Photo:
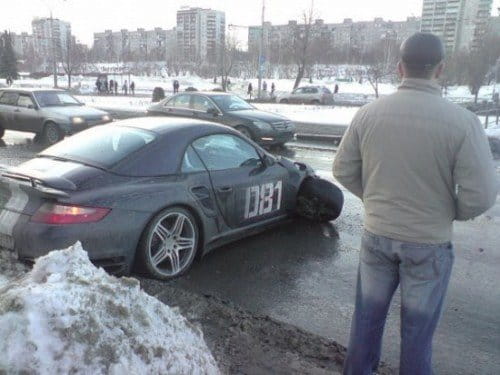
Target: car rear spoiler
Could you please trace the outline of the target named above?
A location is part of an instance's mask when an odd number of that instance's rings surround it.
[[[10,168],[6,166],[0,165],[0,182],[4,182],[8,183],[15,180],[21,185],[44,195],[56,197],[69,197],[69,194],[63,190],[68,190],[72,191],[76,190],[76,186],[69,180],[59,177],[46,177],[38,175],[34,176],[30,176],[16,171],[16,168]]]

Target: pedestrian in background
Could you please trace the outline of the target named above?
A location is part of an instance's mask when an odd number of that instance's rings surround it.
[[[485,212],[495,203],[498,190],[498,184],[487,139],[483,127],[475,114],[442,98],[438,80],[444,68],[444,48],[438,36],[426,33],[416,33],[402,44],[398,69],[403,80],[397,92],[363,107],[357,113],[343,138],[334,162],[333,173],[337,180],[364,202],[365,217],[358,272],[355,305],[348,350],[344,367],[344,374],[371,374],[376,371],[380,360],[383,331],[391,299],[399,284],[401,289],[401,339],[400,374],[431,375],[432,339],[440,317],[453,263],[452,228],[454,220],[469,220]]]
[[[114,91],[115,95],[118,95],[118,83],[116,79],[114,82]]]
[[[103,90],[105,94],[108,93],[108,82],[106,78],[104,81],[104,85]]]
[[[179,90],[180,85],[178,80],[174,80],[173,85],[174,94],[177,94]]]
[[[250,82],[247,89],[247,94],[249,97],[249,99],[252,99],[253,90],[253,86],[251,82]]]
[[[276,89],[275,84],[276,83],[272,82],[271,87],[271,97],[274,97],[275,89]]]
[[[114,84],[114,80],[110,79],[109,84],[109,93],[113,94],[111,93],[113,93]]]
[[[335,84],[334,90],[334,94],[338,94],[339,90],[339,85],[337,84]]]
[[[123,85],[122,87],[123,93],[125,96],[128,95],[128,82],[129,81],[125,80]]]
[[[267,82],[265,81],[264,80],[263,84],[262,88],[263,86],[263,91],[266,92],[267,92]]]
[[[130,85],[130,91],[131,95],[133,95],[134,97],[135,93],[135,83],[133,80]]]

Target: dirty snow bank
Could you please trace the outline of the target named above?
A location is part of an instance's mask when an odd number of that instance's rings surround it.
[[[200,333],[177,312],[140,290],[138,280],[126,278],[118,279],[93,266],[79,243],[65,250],[55,251],[37,260],[32,271],[15,281],[0,285],[0,372],[17,373],[23,372],[45,374],[75,373],[90,374],[157,373],[168,374],[217,374],[219,370]]]

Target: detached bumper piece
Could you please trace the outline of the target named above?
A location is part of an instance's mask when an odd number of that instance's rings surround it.
[[[328,181],[318,178],[311,177],[304,181],[298,194],[296,211],[298,215],[310,220],[318,222],[327,222],[337,219],[341,214],[344,202],[344,197],[342,191],[334,184]]]

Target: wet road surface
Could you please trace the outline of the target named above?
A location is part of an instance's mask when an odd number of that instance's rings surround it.
[[[268,232],[217,249],[199,261],[187,275],[170,283],[175,286],[229,300],[247,310],[287,322],[346,345],[353,305],[362,221],[362,205],[358,199],[347,193],[344,213],[334,224],[321,226],[302,221],[290,222]],[[435,337],[434,361],[437,374],[500,374],[500,201],[486,214],[471,222],[455,224],[455,263],[443,317]],[[4,145],[0,149],[0,163],[14,165],[28,159],[43,148],[21,133],[7,132]],[[334,151],[323,148],[321,151],[302,147],[279,151],[286,156],[309,163],[325,178],[330,178]],[[399,352],[399,295],[396,294],[388,319],[384,340],[383,359],[397,368]]]

